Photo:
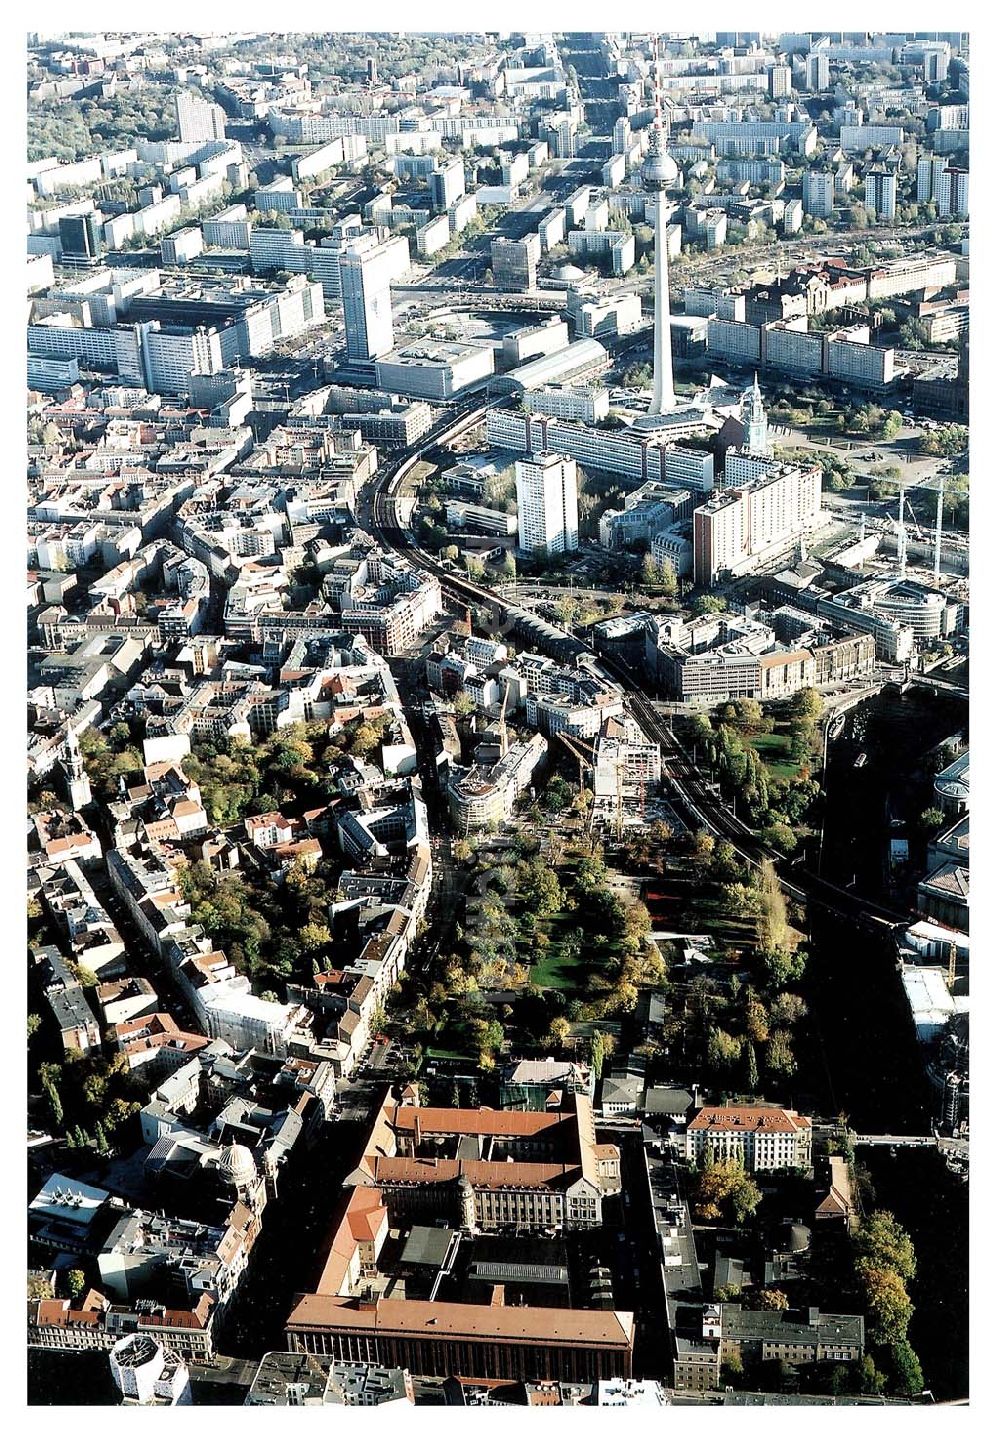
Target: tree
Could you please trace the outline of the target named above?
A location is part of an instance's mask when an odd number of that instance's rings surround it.
[[[746,1048],[747,1052],[746,1075],[747,1089],[752,1093],[757,1090],[759,1083],[759,1078],[755,1046],[748,1040]]]
[[[591,1061],[594,1071],[595,1079],[599,1080],[601,1076],[605,1059],[613,1052],[615,1044],[613,1036],[606,1032],[597,1031],[592,1035],[591,1046]]]
[[[912,1304],[907,1293],[904,1281],[894,1269],[879,1266],[867,1260],[861,1260],[857,1266],[859,1285],[867,1306],[866,1331],[873,1344],[892,1345],[905,1338],[912,1311]]]
[[[881,1394],[885,1388],[887,1380],[886,1375],[877,1368],[870,1354],[865,1354],[859,1362],[857,1369],[857,1381],[859,1392],[867,1394]]]
[[[468,693],[461,692],[456,694],[453,700],[453,705],[456,715],[461,716],[467,716],[475,711],[476,705],[474,700]]]
[[[789,947],[795,939],[789,925],[787,903],[778,877],[772,862],[765,860],[761,865],[759,900],[759,933],[762,946],[768,949]]]
[[[36,1013],[29,1013],[27,1020],[27,1038],[29,1042],[39,1029],[41,1024],[41,1017]]]
[[[743,1294],[743,1286],[735,1283],[718,1287],[713,1291],[713,1301],[721,1303],[737,1303],[742,1302]]]
[[[371,754],[381,741],[383,728],[381,724],[373,722],[362,722],[353,733],[349,745],[350,755],[363,758]]]
[[[77,1299],[83,1294],[86,1288],[86,1279],[83,1271],[78,1268],[72,1268],[67,1273],[66,1280],[68,1292],[71,1299]]]
[[[731,1197],[731,1205],[733,1217],[738,1225],[742,1225],[752,1218],[762,1198],[762,1192],[750,1178],[746,1177],[733,1191]]]
[[[890,1211],[876,1210],[862,1222],[855,1235],[854,1241],[856,1258],[893,1271],[903,1280],[912,1279],[917,1268],[912,1240]]]
[[[940,828],[944,821],[944,815],[939,809],[931,807],[922,811],[918,819],[919,825],[927,839],[932,838],[935,832]]]
[[[557,1016],[550,1023],[548,1035],[550,1043],[560,1048],[564,1046],[571,1030],[569,1021],[565,1017]]]
[[[791,855],[795,850],[798,844],[798,839],[791,827],[781,822],[774,822],[761,829],[761,838],[766,844],[785,856]]]
[[[670,561],[661,561],[651,554],[647,554],[642,561],[641,570],[641,581],[643,585],[655,588],[667,596],[672,597],[677,593],[677,580],[675,571]]]
[[[761,1310],[784,1311],[789,1309],[789,1303],[787,1295],[781,1290],[774,1288],[767,1288],[760,1291],[755,1299],[756,1307]]]
[[[565,811],[572,803],[574,794],[571,786],[565,779],[559,776],[555,776],[549,782],[544,799],[546,810],[553,812]]]
[[[770,1012],[772,1023],[779,1025],[792,1025],[803,1017],[807,1012],[806,1002],[799,996],[789,992],[781,992],[772,1003]]]
[[[698,597],[693,605],[694,612],[699,615],[724,613],[727,609],[726,601],[720,597],[709,594],[705,594]]]
[[[308,953],[318,950],[329,943],[331,938],[328,926],[312,920],[299,929],[298,938],[303,950]]]
[[[791,1038],[787,1031],[778,1029],[772,1032],[765,1049],[765,1067],[774,1074],[786,1078],[792,1076],[796,1069],[796,1062],[792,1049]]]
[[[720,1384],[722,1388],[732,1385],[738,1386],[739,1382],[742,1378],[744,1373],[744,1368],[741,1356],[737,1353],[728,1355],[722,1360],[720,1370]]]
[[[799,690],[789,701],[789,713],[794,717],[801,718],[810,723],[815,724],[822,712],[822,699],[820,695],[815,689],[807,687]]]
[[[923,1373],[918,1357],[907,1339],[903,1338],[892,1344],[889,1355],[891,1384],[894,1394],[913,1396],[920,1393],[924,1387]]]
[[[742,732],[753,733],[760,731],[764,724],[763,710],[760,703],[754,699],[740,698],[734,702],[725,705],[723,716],[723,720],[733,725]]]
[[[700,1172],[694,1195],[696,1216],[703,1220],[721,1220],[726,1214],[741,1224],[750,1218],[760,1201],[761,1192],[746,1171],[741,1160],[733,1159],[716,1159]]]
[[[748,1037],[753,1043],[762,1044],[767,1041],[769,1033],[767,1019],[767,1012],[763,1003],[751,988],[747,986],[744,1018]]]
[[[59,1093],[54,1083],[43,1081],[54,1121],[57,1126],[62,1126],[64,1117],[63,1107]]]

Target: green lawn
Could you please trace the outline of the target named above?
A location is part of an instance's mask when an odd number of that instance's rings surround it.
[[[530,972],[530,982],[541,989],[558,989],[566,991],[583,989],[585,975],[583,961],[568,959],[556,950],[550,954],[546,954],[532,964]]]
[[[752,739],[752,744],[767,767],[770,774],[776,778],[790,779],[795,777],[799,768],[788,760],[791,744],[789,736],[778,733],[758,735]]]

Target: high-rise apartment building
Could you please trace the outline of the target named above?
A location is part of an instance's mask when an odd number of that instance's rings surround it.
[[[821,218],[828,218],[833,214],[835,185],[835,177],[832,172],[807,170],[803,177],[803,207],[806,213]]]
[[[432,207],[436,213],[444,213],[465,194],[465,175],[464,166],[460,158],[455,158],[432,171],[428,178]]]
[[[918,160],[917,203],[934,201],[939,218],[967,219],[969,210],[968,199],[968,171],[950,165],[946,157],[936,157]]]
[[[178,94],[175,100],[179,137],[182,142],[206,143],[215,140],[225,140],[225,112],[218,104],[198,99],[193,93],[184,91]]]
[[[519,542],[522,551],[549,555],[576,551],[579,544],[577,473],[576,460],[551,452],[541,452],[531,460],[516,460],[515,465]]]
[[[865,179],[865,207],[875,210],[877,222],[891,224],[895,221],[896,211],[896,175],[881,168],[870,170]]]
[[[340,258],[340,279],[348,358],[354,361],[365,361],[386,355],[392,350],[394,342],[390,285],[398,270],[396,256],[389,245],[366,236],[350,243]]]
[[[817,50],[809,53],[806,58],[806,89],[815,92],[824,92],[830,89],[830,63],[828,54],[823,50]]]
[[[768,82],[769,96],[774,99],[782,98],[790,96],[792,91],[792,72],[790,66],[783,64],[775,64],[768,73]]]
[[[917,167],[917,204],[925,204],[936,198],[935,192],[940,179],[948,165],[947,159],[943,156],[929,156],[918,160]]]
[[[777,557],[816,526],[821,516],[821,469],[773,466],[772,471],[738,489],[729,488],[694,511],[694,579],[699,586],[711,586],[724,572],[739,575],[758,568],[772,557]]]
[[[541,254],[541,244],[537,234],[528,234],[521,240],[497,239],[491,243],[491,263],[495,287],[500,290],[510,292],[533,290],[537,283],[537,267]]]

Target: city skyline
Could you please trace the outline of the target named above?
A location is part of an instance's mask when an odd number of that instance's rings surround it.
[[[27,51],[27,1337],[30,1405],[813,1407],[969,1402],[968,1209],[970,1152],[970,59],[969,34],[912,30],[287,32],[231,29],[30,33]]]

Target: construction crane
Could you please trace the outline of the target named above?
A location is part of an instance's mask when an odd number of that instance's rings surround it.
[[[919,521],[915,512],[908,498],[906,500],[906,507],[909,512],[912,519],[918,540],[923,542],[924,535],[920,527]]]
[[[899,493],[899,508],[897,532],[897,555],[900,579],[905,577],[907,561],[907,539],[904,518],[905,486],[901,478]]]
[[[584,792],[584,769],[594,770],[595,755],[577,739],[564,732],[559,732],[557,736],[565,748],[574,758],[578,765],[580,794]]]
[[[943,518],[944,475],[939,473],[937,493],[936,522],[934,552],[934,580],[936,586],[940,583],[941,554]]]

